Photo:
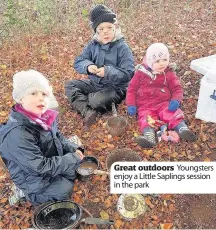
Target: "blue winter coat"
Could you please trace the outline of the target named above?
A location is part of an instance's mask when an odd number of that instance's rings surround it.
[[[81,55],[76,58],[74,64],[74,69],[81,74],[88,74],[90,79],[99,87],[107,86],[111,86],[115,88],[126,88],[134,73],[134,59],[132,53],[130,49],[123,39],[122,37],[121,39],[104,45],[100,43],[94,39],[90,41],[84,49]],[[87,69],[89,65],[93,65],[91,64],[97,65],[98,68],[103,67],[105,68],[105,76],[102,78],[96,75],[89,74]]]
[[[75,179],[75,171],[78,166],[80,159],[75,152],[78,146],[73,144],[63,137],[63,135],[58,131],[57,120],[53,123],[51,131],[46,131],[40,126],[32,122],[22,114],[17,112],[13,109],[6,124],[0,127],[0,154],[5,162],[14,183],[21,189],[22,189],[27,199],[35,204],[53,200],[65,199],[72,191],[73,184],[71,180]]]

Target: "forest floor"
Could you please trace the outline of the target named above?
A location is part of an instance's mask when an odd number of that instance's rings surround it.
[[[94,126],[88,129],[84,129],[82,117],[73,111],[64,94],[64,82],[70,79],[79,79],[84,76],[78,75],[72,66],[75,57],[80,53],[84,46],[91,37],[91,32],[86,21],[81,18],[78,25],[71,29],[71,33],[57,33],[49,35],[28,35],[13,42],[6,40],[0,48],[0,93],[1,97],[0,106],[0,122],[6,121],[11,107],[14,103],[12,97],[12,76],[17,71],[29,69],[35,69],[45,74],[50,80],[53,86],[55,95],[61,107],[59,121],[60,130],[67,136],[75,134],[81,137],[86,149],[85,155],[95,155],[100,162],[101,168],[106,170],[106,159],[109,154],[116,149],[129,148],[139,154],[143,161],[202,161],[207,162],[216,160],[216,124],[210,123],[195,119],[201,76],[190,69],[190,64],[193,59],[216,54],[216,11],[209,15],[208,6],[202,1],[193,0],[187,3],[183,1],[176,1],[175,5],[164,5],[164,12],[159,15],[153,6],[134,10],[127,13],[127,19],[121,11],[119,20],[122,25],[122,30],[133,52],[137,64],[141,62],[147,48],[151,43],[159,41],[168,45],[172,62],[176,62],[179,67],[177,72],[184,89],[184,98],[182,106],[188,125],[198,135],[198,140],[193,143],[181,142],[177,144],[161,142],[151,150],[143,149],[135,143],[134,138],[140,134],[137,123],[136,118],[128,118],[124,101],[118,108],[118,113],[128,119],[129,123],[126,133],[121,137],[114,137],[109,134],[106,125],[106,121],[112,115],[108,114],[99,118]],[[142,216],[132,221],[126,221],[117,211],[116,206],[119,195],[109,193],[109,178],[105,176],[94,176],[87,181],[76,181],[72,199],[83,206],[96,217],[107,216],[115,221],[115,225],[111,226],[112,229],[184,229],[216,229],[216,194],[202,195],[194,194],[172,195],[166,194],[155,196],[148,195],[144,196],[148,209]],[[11,189],[11,180],[9,174],[1,164],[0,169],[0,228],[21,229],[31,227],[31,218],[34,208],[30,203],[26,202],[13,206],[9,206],[8,199]],[[85,226],[85,228],[95,228],[95,226]]]

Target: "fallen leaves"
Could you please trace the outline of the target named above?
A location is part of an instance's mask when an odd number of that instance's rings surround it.
[[[216,142],[210,142],[209,144],[208,142],[208,147],[211,149],[216,149]]]
[[[192,130],[198,132],[199,138],[196,143],[192,144],[181,141],[178,145],[160,142],[156,148],[152,149],[143,149],[136,144],[134,139],[140,135],[137,121],[135,117],[129,120],[129,127],[123,138],[110,135],[107,131],[107,121],[105,117],[100,118],[96,124],[88,130],[84,130],[81,117],[72,111],[68,103],[64,97],[64,81],[74,78],[79,79],[83,77],[77,74],[71,66],[75,57],[88,39],[89,29],[84,25],[81,19],[78,29],[67,35],[36,36],[29,39],[22,39],[19,45],[19,40],[13,44],[9,44],[2,47],[0,55],[7,61],[1,61],[0,66],[0,73],[3,78],[1,89],[1,96],[0,121],[3,122],[7,117],[9,112],[9,108],[14,104],[11,96],[12,84],[11,77],[16,71],[34,67],[48,75],[54,85],[55,92],[59,99],[64,111],[59,123],[64,133],[70,134],[72,133],[79,134],[84,141],[86,149],[85,155],[96,155],[101,164],[102,168],[106,167],[106,160],[107,154],[116,148],[120,148],[124,146],[128,147],[138,152],[144,161],[169,161],[170,159],[176,161],[185,160],[189,160],[193,161],[195,157],[208,162],[212,161],[211,155],[214,153],[216,147],[215,140],[210,138],[215,135],[215,124],[204,123],[195,119],[195,110],[197,103],[197,99],[199,92],[199,84],[200,76],[189,70],[189,64],[193,59],[215,53],[216,41],[205,22],[206,17],[198,22],[202,28],[200,31],[197,27],[191,28],[184,20],[190,17],[174,18],[175,22],[173,24],[177,29],[175,36],[171,33],[164,33],[165,36],[152,35],[152,32],[144,39],[140,39],[144,35],[141,33],[149,34],[141,27],[143,18],[140,17],[141,13],[145,14],[146,24],[150,32],[154,29],[156,34],[158,28],[154,21],[151,13],[146,13],[143,9],[135,13],[140,16],[132,21],[139,26],[131,26],[129,21],[130,29],[126,30],[126,35],[129,39],[129,44],[133,51],[137,63],[142,61],[145,51],[149,44],[159,39],[169,44],[170,52],[173,60],[179,64],[180,68],[177,72],[184,87],[191,90],[187,94],[189,98],[184,100],[181,105],[186,116],[186,119],[190,125],[193,123]],[[117,194],[110,195],[109,186],[109,178],[106,176],[94,176],[87,181],[75,183],[73,196],[73,200],[78,203],[88,200],[90,205],[86,207],[94,213],[94,216],[101,216],[101,218],[113,217],[116,220],[113,228],[122,228],[127,227],[132,229],[149,228],[155,228],[168,229],[175,228],[174,224],[166,218],[166,211],[175,212],[175,204],[171,202],[174,196],[167,194],[162,195],[158,198],[146,197],[145,201],[149,208],[145,215],[141,221],[133,220],[129,222],[124,221],[116,210],[116,205],[118,198]],[[29,228],[31,224],[30,217],[32,213],[27,203],[22,206],[12,207],[8,206],[8,189],[10,182],[6,173],[0,172],[0,188],[4,189],[6,196],[0,200],[0,212],[4,214],[0,223],[0,228]],[[124,101],[118,108],[119,114],[125,115],[126,107]],[[19,214],[22,209],[21,215],[27,217],[21,223]],[[169,20],[169,13],[167,10],[166,19],[167,24]],[[11,216],[13,220],[7,218],[4,216]],[[193,9],[192,4],[189,8]],[[190,14],[194,13],[190,10]],[[123,16],[120,20],[124,20]]]
[[[123,226],[123,224],[122,220],[118,219],[116,221],[115,219],[115,223],[114,226],[118,229]]]
[[[101,199],[96,197],[97,198],[92,199],[92,202],[97,203],[101,201]]]
[[[152,156],[154,154],[153,150],[149,149],[149,150],[144,149],[146,150],[143,150],[143,153],[148,156]]]
[[[6,111],[1,111],[0,114],[1,117],[6,117],[8,114],[8,112]]]
[[[189,71],[185,71],[184,74],[184,76],[187,76],[191,74],[193,72]]]
[[[169,200],[173,198],[173,195],[171,194],[162,194],[161,197],[165,200]]]
[[[206,158],[205,157],[203,161],[206,162],[211,162],[211,159],[207,157]]]
[[[4,64],[0,64],[0,70],[6,70],[7,68],[8,67]]]
[[[175,208],[174,204],[170,204],[169,207],[169,211],[172,212],[176,209]]]
[[[104,202],[106,208],[109,208],[113,205],[112,198],[110,195]]]
[[[9,199],[5,197],[5,198],[0,199],[0,203],[6,203],[8,200]]]
[[[74,202],[79,203],[80,203],[81,199],[81,198],[78,194],[74,193],[73,196],[73,198]]]
[[[151,199],[148,195],[148,197],[145,197],[145,202],[150,208],[154,208],[154,206],[151,201]]]
[[[2,174],[4,175],[0,175],[0,180],[2,180],[6,178],[6,173]]]
[[[133,135],[135,138],[139,136],[137,133],[134,133]]]
[[[101,209],[100,214],[101,218],[107,220],[105,219],[109,219],[109,215],[106,211],[102,210]]]
[[[154,220],[158,220],[158,216],[154,215],[150,217]]]
[[[210,45],[214,47],[216,47],[216,41],[215,43],[211,43]]]
[[[161,229],[172,229],[170,228],[174,225],[171,223],[163,223],[165,224],[160,224]]]

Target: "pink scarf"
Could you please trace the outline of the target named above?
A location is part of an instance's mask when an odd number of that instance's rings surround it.
[[[59,113],[60,112],[58,112],[54,110],[48,109],[45,113],[41,115],[41,117],[34,113],[28,111],[23,108],[21,104],[16,104],[15,106],[15,110],[20,113],[27,117],[31,120],[35,122],[35,123],[40,125],[44,130],[51,130],[51,126],[55,120]]]

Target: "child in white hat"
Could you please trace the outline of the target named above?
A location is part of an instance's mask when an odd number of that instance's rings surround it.
[[[57,125],[57,120],[58,112],[47,108],[48,104],[48,99],[51,92],[49,81],[40,73],[34,70],[29,70],[16,73],[13,78],[13,97],[16,102],[12,109],[7,123],[0,127],[0,154],[6,165],[9,171],[14,184],[24,193],[26,199],[35,204],[43,203],[49,201],[69,199],[72,192],[73,182],[76,176],[76,170],[82,158],[84,150],[79,146],[67,140],[59,131]]]
[[[127,90],[126,101],[128,113],[132,116],[138,112],[138,119],[140,130],[144,134],[136,139],[136,140],[142,147],[147,148],[155,146],[157,142],[157,138],[155,133],[155,129],[149,124],[149,117],[155,121],[159,120],[168,125],[168,129],[172,129],[176,131],[182,139],[189,141],[195,141],[196,137],[184,122],[184,115],[182,111],[179,107],[183,97],[183,90],[179,80],[175,73],[168,67],[170,55],[167,47],[161,43],[154,43],[147,49],[146,56],[142,64],[139,68],[130,82]]]

